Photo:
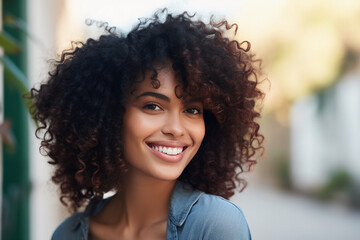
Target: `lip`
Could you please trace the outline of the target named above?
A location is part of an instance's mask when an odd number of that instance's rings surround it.
[[[145,143],[149,146],[154,145],[159,145],[169,147],[179,147],[177,148],[186,147],[190,145],[184,142],[176,141],[149,141]]]
[[[181,161],[189,145],[185,143],[181,142],[169,142],[161,141],[158,141],[154,142],[146,142],[146,145],[150,150],[153,153],[159,158],[167,162],[175,163]],[[162,145],[160,146],[183,148],[185,147],[181,153],[176,155],[170,155],[157,151],[151,147],[153,145]]]

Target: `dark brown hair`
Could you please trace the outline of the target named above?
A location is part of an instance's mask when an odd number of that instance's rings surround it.
[[[40,148],[50,157],[55,169],[52,179],[55,183],[60,185],[61,200],[64,204],[69,203],[72,210],[76,210],[91,198],[102,198],[104,193],[117,187],[121,177],[127,169],[127,164],[122,155],[122,117],[125,111],[124,104],[127,93],[148,70],[153,72],[153,78],[156,82],[157,73],[153,62],[166,62],[170,59],[174,70],[181,76],[184,93],[199,97],[204,104],[205,137],[198,152],[180,176],[180,180],[187,183],[200,190],[227,198],[234,194],[234,190],[238,185],[245,186],[246,182],[240,177],[242,172],[247,171],[255,162],[256,152],[262,149],[263,136],[258,132],[259,124],[255,121],[260,115],[256,107],[257,101],[263,99],[263,93],[259,89],[257,62],[249,52],[250,43],[227,39],[224,34],[232,31],[237,32],[237,24],[230,25],[224,20],[217,22],[211,20],[209,24],[194,20],[194,16],[187,14],[173,15],[164,10],[155,14],[152,18],[143,20],[131,31],[126,35],[112,32],[102,35],[98,40],[89,39],[84,43],[76,43],[72,49],[63,52],[60,59],[56,61],[47,81],[37,89],[31,89],[30,96],[34,101],[33,111],[40,125],[36,132],[37,136],[42,139]]]

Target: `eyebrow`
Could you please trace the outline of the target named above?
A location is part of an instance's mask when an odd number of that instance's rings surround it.
[[[150,96],[161,99],[162,100],[166,100],[164,101],[170,102],[170,98],[162,94],[157,93],[153,92],[145,92],[136,97],[136,99],[138,99],[142,97],[149,96]]]

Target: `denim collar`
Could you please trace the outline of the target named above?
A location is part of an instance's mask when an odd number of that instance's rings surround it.
[[[193,206],[198,200],[203,193],[201,191],[194,189],[191,185],[187,184],[177,181],[171,197],[170,205],[169,210],[169,214],[168,216],[171,222],[178,227],[182,226],[189,214]]]
[[[108,197],[110,198],[104,199],[99,201],[94,199],[90,201],[84,212],[76,213],[78,214],[74,215],[74,223],[72,229],[73,230],[75,230],[81,226],[82,226],[82,230],[86,232],[88,231],[89,220],[91,216],[95,215],[99,212],[101,211],[101,210],[108,202],[112,197]]]

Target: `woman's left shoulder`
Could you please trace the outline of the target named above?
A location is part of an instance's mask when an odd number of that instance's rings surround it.
[[[211,218],[211,219],[215,218],[216,220],[224,222],[241,221],[246,222],[244,215],[242,211],[238,206],[231,202],[219,196],[203,193],[199,198],[197,202],[193,207],[192,211],[196,213],[198,217]]]
[[[219,196],[203,193],[199,198],[197,202],[193,206],[187,220],[187,224],[193,225],[194,227],[202,229],[204,234],[205,239],[251,239],[249,228],[246,220],[244,215],[242,211],[238,206],[231,202]]]

